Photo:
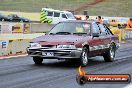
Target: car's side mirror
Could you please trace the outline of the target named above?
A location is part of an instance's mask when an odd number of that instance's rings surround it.
[[[93,33],[93,35],[92,33],[93,37],[99,37],[99,33]]]

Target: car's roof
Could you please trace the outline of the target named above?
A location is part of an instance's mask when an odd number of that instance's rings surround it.
[[[10,14],[7,16],[19,16],[16,14]]]
[[[50,8],[42,8],[42,10],[45,10],[54,12],[65,13],[70,13],[72,12],[66,11],[57,10]]]
[[[94,23],[96,23],[96,21],[91,20],[93,21],[89,20],[69,20],[67,21],[61,21],[64,22],[76,22],[74,23],[79,22],[80,23],[81,22]]]

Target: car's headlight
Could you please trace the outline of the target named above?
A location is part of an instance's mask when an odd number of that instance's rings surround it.
[[[57,45],[57,48],[61,48],[70,49],[76,49],[75,45]]]
[[[31,48],[38,48],[42,46],[38,43],[30,43],[29,46]]]

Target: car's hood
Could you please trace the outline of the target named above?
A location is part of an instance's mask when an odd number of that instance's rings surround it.
[[[43,35],[45,36],[41,36],[33,39],[32,42],[41,43],[43,45],[52,45],[65,44],[75,44],[73,43],[84,41],[82,40],[86,39],[86,36],[70,35]]]

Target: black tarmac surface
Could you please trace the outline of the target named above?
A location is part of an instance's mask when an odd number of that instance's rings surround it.
[[[28,57],[22,57],[7,59],[0,60],[0,88],[126,88],[127,85],[130,85],[128,84],[86,84],[83,86],[78,85],[76,81],[76,76],[78,67],[73,62],[69,62],[54,60],[44,60],[42,65],[40,66],[35,65],[33,61],[32,62],[32,58],[27,56]],[[101,74],[128,74],[132,75],[132,43],[128,43],[126,44],[121,44],[121,46],[119,50],[118,50],[116,54],[116,58],[114,62],[104,62],[103,58],[101,57],[95,57],[90,59],[88,66],[84,68],[87,72],[87,73],[94,74],[96,73]],[[127,87],[130,88],[132,87]]]

